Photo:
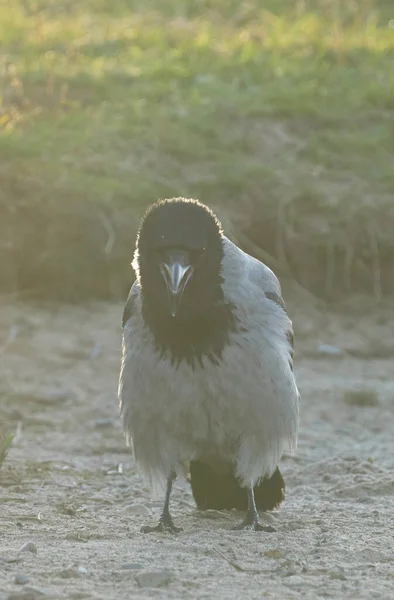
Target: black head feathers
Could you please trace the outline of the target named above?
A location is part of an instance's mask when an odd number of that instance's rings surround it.
[[[212,210],[197,200],[181,198],[174,198],[160,201],[149,207],[142,218],[137,238],[137,248],[139,252],[148,249],[153,249],[167,247],[183,247],[197,250],[205,248],[211,243],[220,241],[222,234],[222,225]]]
[[[163,352],[169,350],[175,361],[185,360],[192,364],[196,358],[199,362],[204,354],[214,360],[220,359],[223,347],[234,324],[232,307],[225,303],[222,286],[223,233],[220,222],[210,209],[196,200],[181,198],[175,198],[154,203],[147,211],[142,219],[138,234],[133,265],[140,283],[143,315],[146,324],[154,335],[158,349]],[[170,315],[168,308],[168,272],[174,265],[171,259],[182,257],[183,264],[177,266],[178,272],[186,272],[190,274],[185,285],[176,315]]]

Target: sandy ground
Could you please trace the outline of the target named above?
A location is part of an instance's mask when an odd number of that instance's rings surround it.
[[[359,305],[339,316],[289,303],[297,334],[296,370],[302,397],[302,420],[297,457],[283,459],[282,466],[287,485],[287,499],[280,509],[266,518],[276,530],[270,533],[236,532],[229,530],[240,518],[240,513],[197,513],[187,484],[178,484],[173,497],[173,518],[184,530],[179,536],[140,534],[141,525],[156,521],[160,506],[139,476],[124,443],[117,411],[116,393],[120,350],[120,305],[47,309],[24,305],[0,308],[0,428],[17,430],[16,440],[0,472],[0,599],[71,598],[123,599],[130,598],[309,598],[394,598],[394,382],[393,378],[394,324],[390,307],[378,309],[376,317]],[[328,356],[317,349],[321,343],[338,345],[345,353]]]

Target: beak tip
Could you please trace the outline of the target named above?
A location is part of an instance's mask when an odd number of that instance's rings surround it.
[[[172,261],[162,263],[160,268],[167,287],[170,312],[172,318],[175,318],[178,313],[180,304],[184,290],[194,270],[191,264],[184,263],[174,260]]]

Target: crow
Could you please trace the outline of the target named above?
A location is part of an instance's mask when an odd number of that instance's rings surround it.
[[[170,497],[175,476],[184,474],[187,464],[193,496],[199,509],[238,509],[246,511],[246,517],[235,529],[263,530],[257,510],[270,510],[279,505],[284,497],[284,482],[278,467],[282,452],[296,450],[299,414],[299,395],[293,371],[293,326],[286,312],[278,279],[266,265],[242,251],[225,236],[218,218],[208,207],[194,199],[174,198],[155,203],[145,212],[139,228],[133,262],[136,278],[124,308],[122,334],[122,356],[118,393],[124,430],[140,469],[154,482],[164,484],[166,490],[163,510],[158,525],[142,527],[143,532],[163,531],[178,532],[170,513]]]

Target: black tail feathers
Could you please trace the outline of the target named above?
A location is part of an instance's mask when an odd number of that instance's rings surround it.
[[[199,509],[204,510],[210,509],[223,510],[236,509],[244,511],[247,510],[247,493],[246,488],[242,488],[234,475],[230,473],[224,473],[218,472],[206,464],[198,461],[191,461],[190,466],[190,482],[194,499]],[[284,492],[285,486],[283,478],[277,467],[271,478],[264,478],[254,489],[256,506],[258,510],[263,511],[271,510],[279,506],[284,499]]]

